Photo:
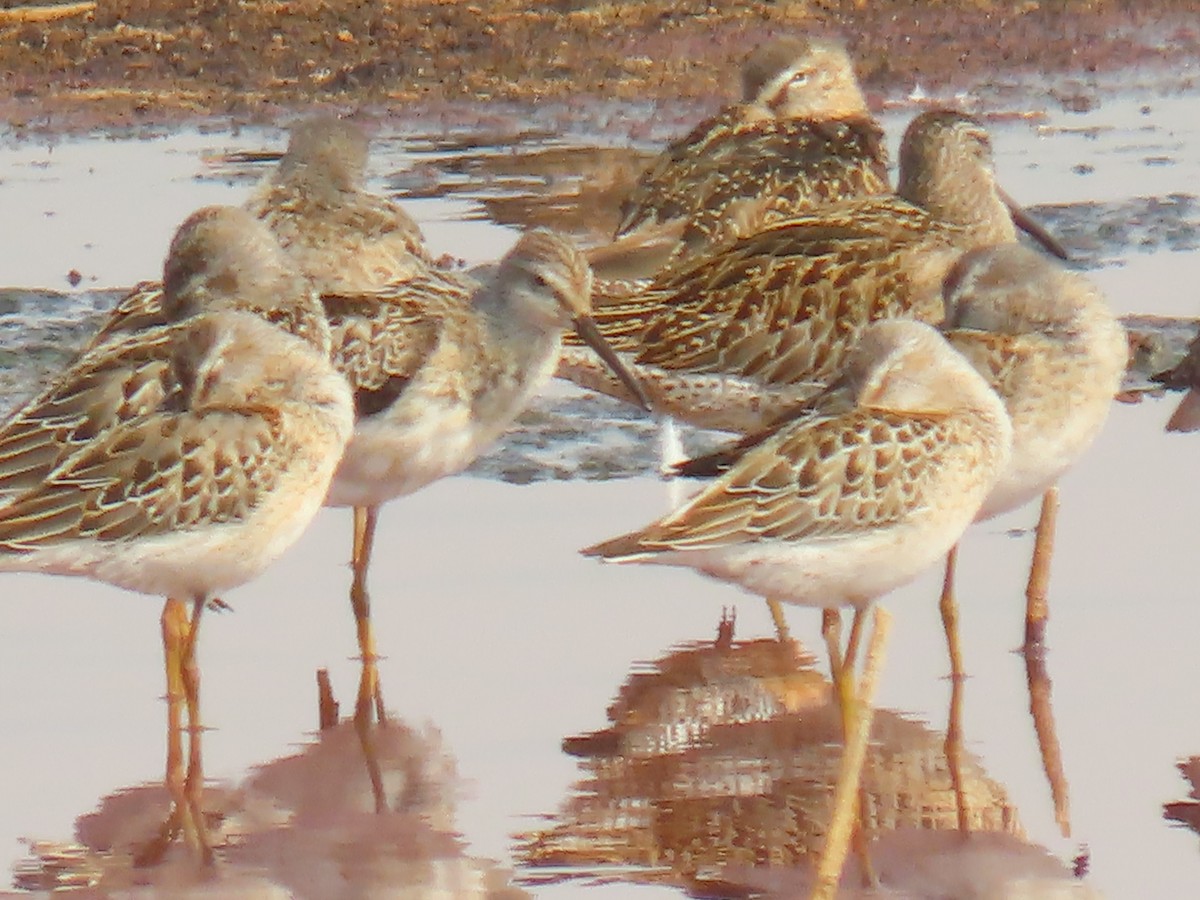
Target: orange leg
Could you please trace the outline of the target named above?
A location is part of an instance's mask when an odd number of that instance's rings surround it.
[[[834,790],[833,810],[822,853],[818,861],[816,883],[809,897],[831,900],[835,897],[848,850],[852,841],[863,869],[864,884],[872,889],[878,887],[867,850],[866,838],[862,831],[862,779],[866,758],[873,715],[873,698],[890,626],[890,616],[881,608],[877,608],[861,684],[849,686],[850,709],[843,709],[843,723],[846,730],[842,760]],[[863,614],[858,610],[854,627],[861,633]],[[843,676],[852,674],[853,665],[843,667]]]
[[[204,862],[212,862],[212,850],[209,842],[202,802],[203,787],[202,734],[204,727],[201,720],[200,703],[200,674],[196,656],[199,628],[202,614],[207,602],[203,597],[194,600],[191,619],[180,667],[180,672],[188,713],[189,758],[185,787],[185,796],[193,828],[185,830],[185,838]]]
[[[165,785],[172,801],[171,810],[158,835],[134,854],[134,863],[138,866],[156,865],[162,858],[171,842],[182,832],[189,846],[199,847],[201,843],[200,832],[189,801],[187,781],[183,760],[182,736],[184,731],[182,722],[184,705],[189,703],[184,671],[190,628],[186,607],[182,600],[168,598],[164,605],[161,618],[167,705],[167,752]]]
[[[357,719],[369,719],[372,703],[377,722],[387,721],[379,678],[377,664],[378,657],[370,617],[370,602],[367,587],[367,576],[378,515],[378,507],[354,507],[354,531],[352,565],[353,569],[353,581],[351,591],[351,601],[356,623],[357,635],[363,668],[355,714]]]
[[[951,685],[952,689],[944,751],[955,795],[958,827],[965,834],[969,829],[969,819],[962,770],[963,753],[962,720],[963,688],[965,680],[958,626],[959,614],[954,592],[957,552],[957,544],[947,555],[944,580],[940,603],[941,616],[946,637],[951,669]]]
[[[1059,502],[1057,487],[1051,487],[1044,495],[1036,532],[1034,554],[1026,593],[1027,603],[1024,646],[1027,651],[1031,648],[1038,648],[1044,645],[1048,606],[1047,596],[1050,568]]]

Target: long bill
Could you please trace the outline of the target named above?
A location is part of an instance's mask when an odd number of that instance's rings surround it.
[[[1047,231],[1043,225],[1035,219],[1003,189],[997,188],[1000,199],[1008,209],[1013,223],[1050,253],[1061,259],[1066,260],[1070,258],[1069,253],[1057,239]]]
[[[648,412],[654,412],[651,402],[642,385],[608,343],[590,316],[578,316],[573,321],[573,325],[580,338],[592,348],[610,370],[632,394],[638,405]]]

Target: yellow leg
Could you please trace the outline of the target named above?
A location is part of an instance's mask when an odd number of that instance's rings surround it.
[[[367,587],[367,576],[373,544],[378,514],[378,507],[354,507],[354,531],[352,565],[353,569],[353,581],[351,591],[351,602],[355,617],[360,656],[363,663],[363,673],[355,713],[356,719],[370,718],[372,703],[377,722],[385,722],[386,716],[377,667],[378,658],[370,616],[370,602]]]
[[[1059,502],[1057,487],[1051,487],[1043,496],[1041,511],[1036,531],[1034,554],[1026,594],[1027,603],[1024,648],[1041,648],[1044,644],[1048,606],[1047,597],[1050,568]]]
[[[844,746],[849,744],[859,710],[854,681],[855,666],[858,647],[861,637],[864,616],[863,609],[856,610],[844,655],[840,645],[841,617],[839,610],[826,608],[823,612],[822,631],[830,658],[830,664],[835,700],[838,705],[842,721]],[[851,829],[854,849],[862,868],[864,884],[874,886],[877,881],[868,851],[868,841],[862,825],[863,812],[866,808],[866,799],[859,786],[855,786],[859,826]]]
[[[941,615],[947,643],[951,672],[951,696],[944,750],[956,801],[957,821],[960,832],[966,833],[969,829],[969,818],[962,771],[963,752],[962,725],[963,690],[965,679],[958,625],[958,608],[954,594],[957,553],[957,544],[947,555],[943,586],[940,602]]]
[[[853,690],[853,712],[846,720],[849,726],[837,782],[834,791],[834,807],[823,850],[818,864],[816,883],[810,896],[819,900],[831,900],[835,897],[852,836],[856,831],[861,837],[861,829],[855,829],[855,818],[861,819],[861,784],[873,714],[873,699],[890,624],[890,617],[886,610],[877,609],[861,685]],[[863,876],[874,885],[874,876],[870,869],[865,844],[860,842],[859,854],[865,867]]]
[[[768,597],[766,601],[773,621],[778,641],[782,644],[791,642],[790,630],[789,630],[780,601]]]
[[[825,641],[830,661],[831,678],[836,688],[841,678],[843,665],[840,636],[841,632],[841,618],[840,611],[835,608],[824,608],[822,612],[822,635]]]
[[[182,722],[187,696],[183,672],[189,629],[188,617],[185,603],[169,597],[164,604],[161,619],[167,706],[167,753],[164,784],[171,799],[171,810],[158,835],[134,854],[135,866],[149,866],[159,863],[171,842],[182,832],[190,846],[199,846],[198,830],[188,802],[187,787],[182,740],[184,728]]]
[[[180,673],[185,695],[188,717],[189,759],[185,787],[185,796],[192,827],[184,832],[189,845],[205,863],[212,863],[212,854],[203,809],[203,787],[202,734],[204,727],[202,723],[200,707],[200,672],[196,656],[199,630],[202,614],[207,604],[206,598],[200,597],[193,601],[193,609],[180,666]]]

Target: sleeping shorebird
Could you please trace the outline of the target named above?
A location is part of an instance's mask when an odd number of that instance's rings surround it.
[[[974,518],[1008,461],[1013,429],[999,399],[979,374],[928,325],[897,319],[875,323],[864,330],[826,407],[817,397],[796,416],[746,444],[726,471],[682,508],[639,531],[585,549],[583,554],[615,561],[687,566],[740,584],[754,592],[801,605],[863,608],[898,585],[906,583],[944,554]]]
[[[411,280],[420,286],[406,292],[410,297],[458,298],[467,303],[474,281],[431,265],[418,226],[397,204],[364,190],[368,143],[363,131],[353,123],[324,115],[302,120],[292,128],[288,147],[277,168],[267,176],[244,207],[270,228],[292,263],[320,294],[365,294],[390,287],[394,291],[405,292],[400,286]],[[91,347],[167,322],[160,285],[146,281],[116,306],[92,341]],[[357,563],[369,552],[362,547],[366,509],[356,512],[352,557],[357,581],[364,577]],[[374,645],[363,633],[366,620],[360,617],[358,625],[366,668],[374,673]],[[352,364],[362,367],[362,347],[351,350]],[[360,305],[360,319],[368,320],[374,303]],[[345,348],[338,347],[338,359],[345,357]],[[382,696],[376,702],[382,716]]]
[[[945,281],[946,320],[944,328],[948,342],[976,368],[1004,402],[1014,427],[1012,459],[978,513],[979,522],[1020,507],[1042,495],[1044,520],[1039,524],[1033,571],[1045,568],[1052,526],[1044,530],[1047,508],[1056,504],[1055,484],[1094,441],[1103,426],[1128,364],[1129,339],[1098,289],[1086,278],[1019,244],[1006,244],[972,250],[957,262]],[[1042,644],[1045,618],[1044,597],[1039,599],[1032,572],[1027,595],[1026,646],[1032,648]],[[947,564],[947,603],[952,580],[954,554]]]
[[[770,227],[662,275],[642,293],[596,307],[597,324],[616,349],[625,353],[656,408],[700,427],[749,432],[766,426],[784,410],[835,378],[858,335],[873,320],[902,317],[937,323],[943,318],[942,281],[958,256],[971,247],[1016,240],[1016,225],[1029,229],[1042,243],[1061,252],[1056,242],[1017,208],[996,182],[988,133],[975,119],[956,111],[936,110],[920,114],[906,130],[901,148],[898,196],[863,198],[829,206]],[[624,391],[584,348],[568,347],[558,374],[591,389],[623,397]]]
[[[681,508],[641,530],[587,548],[583,554],[615,561],[687,566],[740,585],[767,598],[826,608],[850,606],[860,611],[891,589],[907,582],[946,553],[977,514],[1008,461],[1013,429],[1001,402],[976,371],[929,326],[905,319],[871,323],[855,346],[837,386],[767,432],[745,440],[722,474]]]
[[[378,720],[386,716],[376,665],[377,653],[370,620],[367,574],[380,504],[468,467],[520,414],[557,366],[562,330],[572,327],[613,366],[629,395],[636,398],[641,389],[607,347],[590,319],[591,270],[570,241],[540,229],[524,236],[482,287],[471,279],[425,267],[384,288],[323,292],[322,300],[332,333],[334,364],[352,383],[356,417],[355,432],[335,477],[326,505],[354,507],[351,601],[364,668],[355,712],[361,721],[369,717],[372,704]],[[111,337],[128,325],[144,325],[146,306],[138,316],[118,315],[103,332]]]
[[[884,133],[869,112],[845,46],[830,38],[788,38],[773,40],[749,55],[742,69],[743,100],[699,124],[689,134],[669,145],[644,173],[624,203],[614,245],[587,251],[599,279],[622,281],[648,277],[663,266],[753,232],[814,205],[857,196],[890,193]]]
[[[782,621],[779,602],[823,607],[833,675],[841,703],[847,740],[854,730],[852,673],[865,610],[879,597],[909,581],[948,552],[974,518],[1008,463],[1013,430],[1002,403],[982,378],[930,325],[908,320],[887,320],[869,324],[853,349],[838,383],[768,431],[744,439],[731,453],[695,462],[701,475],[718,462],[726,471],[680,508],[643,529],[584,549],[583,553],[612,561],[684,566],[739,585],[767,599],[777,623]],[[844,656],[834,638],[837,607],[854,607],[854,622]],[[947,754],[952,766],[962,756]]]
[[[958,261],[945,280],[946,321],[943,326],[947,340],[983,377],[1004,403],[1013,425],[1012,457],[975,517],[979,522],[1022,506],[1042,495],[1042,508],[1035,534],[1035,548],[1026,590],[1025,651],[1030,680],[1031,706],[1060,826],[1069,828],[1066,796],[1056,775],[1057,766],[1045,748],[1053,739],[1053,723],[1037,699],[1037,657],[1043,645],[1047,613],[1046,593],[1057,503],[1057,480],[1089,447],[1103,426],[1129,360],[1128,338],[1099,291],[1086,278],[1021,245],[1010,243],[970,250]],[[960,830],[968,830],[969,815],[961,779],[961,713],[964,672],[957,628],[958,612],[953,590],[958,547],[948,552],[940,606],[950,657],[952,688],[946,747],[958,802]]]
[[[321,505],[353,424],[352,398],[344,378],[330,365],[328,325],[306,281],[294,274],[270,233],[243,210],[213,207],[193,213],[178,229],[165,262],[162,306],[168,324],[116,339],[84,354],[39,395],[11,414],[0,429],[0,570],[86,576],[131,590],[165,597],[163,629],[171,729],[166,782],[174,804],[158,853],[179,830],[205,857],[209,854],[200,802],[198,671],[194,647],[204,605],[219,593],[252,580],[298,538]],[[185,782],[178,732],[180,699],[186,700],[192,748]],[[190,623],[184,604],[193,604]]]
[[[965,254],[950,271],[944,286],[946,310],[945,338],[1001,398],[1012,424],[1012,455],[974,517],[979,522],[1019,507],[1039,496],[1044,497],[1027,594],[1026,648],[1041,647],[1046,614],[1044,587],[1047,576],[1057,479],[1085,452],[1101,429],[1127,364],[1129,341],[1098,290],[1088,280],[1030,249],[1013,243],[975,249]],[[946,747],[953,773],[959,772],[963,667],[957,634],[957,606],[952,595],[956,548],[948,552],[941,604],[953,679],[952,705]],[[740,444],[683,466],[686,475],[715,475],[735,462],[744,447],[762,439],[751,435]],[[959,804],[960,822],[968,821],[965,801]],[[777,606],[771,606],[777,624],[782,620]],[[828,404],[835,392],[827,392],[822,401]]]
[[[309,278],[317,291],[369,291],[429,270],[431,263],[418,225],[402,208],[388,199],[368,192],[363,186],[368,158],[368,139],[356,124],[330,116],[316,116],[302,120],[292,127],[288,147],[276,168],[261,183],[244,207],[268,226],[299,272]],[[144,281],[118,303],[94,338],[91,347],[107,341],[112,335],[163,323],[160,283]]]
[[[380,504],[465,469],[510,426],[556,370],[563,331],[571,327],[601,355],[635,398],[641,390],[596,330],[589,311],[592,274],[583,256],[568,239],[542,228],[525,233],[481,287],[449,291],[441,278],[422,275],[375,294],[323,298],[334,340],[333,363],[351,380],[357,417],[354,433],[332,483],[327,505],[355,507],[354,578],[351,595],[364,660],[375,659],[375,643],[371,633],[366,578]],[[358,710],[365,715],[365,703],[374,702],[378,718],[384,715],[375,672],[369,672],[375,683],[361,686]]]

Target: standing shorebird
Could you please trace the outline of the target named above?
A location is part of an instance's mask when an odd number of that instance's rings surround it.
[[[267,176],[244,207],[270,228],[291,262],[319,293],[334,295],[363,295],[386,289],[410,298],[409,309],[427,296],[435,306],[452,299],[467,303],[474,281],[431,266],[418,226],[397,204],[364,190],[368,142],[359,126],[327,115],[300,120],[292,129],[288,147],[277,168]],[[120,302],[93,339],[91,347],[167,322],[160,285],[147,281]],[[337,347],[336,359],[356,368],[357,383],[367,383],[371,377],[389,381],[382,371],[372,376],[361,370],[371,365],[363,346],[349,349]],[[365,575],[360,564],[370,551],[363,546],[366,509],[356,511],[352,560],[357,584]],[[356,316],[364,323],[357,332],[370,331],[369,318],[386,308],[366,299],[356,307]],[[359,616],[360,645],[365,669],[374,670],[374,643],[362,637],[366,619]],[[382,366],[394,346],[371,358]],[[376,702],[382,716],[382,697]],[[344,309],[345,302],[330,301]]]
[[[166,779],[174,806],[158,850],[179,830],[205,857],[209,854],[201,805],[199,678],[194,649],[203,606],[218,593],[252,580],[298,538],[321,505],[353,424],[352,398],[344,378],[330,365],[328,327],[306,281],[295,275],[269,232],[244,211],[209,207],[190,216],[176,233],[165,264],[162,308],[168,324],[114,340],[83,355],[37,397],[13,413],[0,428],[0,570],[86,576],[127,589],[165,597],[163,632],[171,728]],[[180,697],[187,703],[191,749],[186,782],[178,739]],[[183,603],[193,604],[190,623]]]
[[[780,601],[824,608],[833,677],[842,706],[847,741],[855,729],[851,681],[864,612],[878,597],[907,582],[947,553],[976,515],[1008,462],[1013,430],[1002,403],[977,372],[930,326],[915,321],[891,320],[872,323],[863,332],[837,385],[770,431],[743,440],[724,473],[682,507],[641,530],[587,548],[582,553],[613,561],[685,566],[740,585],[767,598],[778,623]],[[833,637],[837,606],[854,607],[854,623],[844,656]]]
[[[642,293],[597,307],[597,323],[616,349],[628,354],[635,373],[659,409],[702,427],[746,431],[764,427],[786,407],[834,379],[859,334],[873,320],[902,317],[937,323],[943,319],[942,280],[960,254],[971,247],[1016,240],[1016,225],[1027,228],[1052,249],[1058,245],[1017,208],[997,184],[988,133],[973,117],[947,110],[932,110],[917,116],[907,129],[901,146],[898,196],[857,199],[835,204],[772,226],[661,275]],[[584,348],[570,347],[558,374],[589,388],[622,396],[623,390]],[[714,392],[712,385],[728,380],[732,389]]]
[[[357,419],[354,433],[335,476],[326,504],[355,507],[354,578],[351,595],[364,660],[375,659],[366,581],[379,505],[467,467],[509,427],[555,371],[564,330],[572,328],[602,356],[631,394],[649,408],[639,386],[595,329],[590,308],[592,274],[583,256],[568,239],[542,228],[525,233],[482,286],[448,292],[443,281],[422,275],[375,294],[324,298],[333,336],[335,365],[349,378],[354,394]],[[384,715],[374,668],[360,687],[358,711],[363,716],[373,701],[379,718]]]
[[[1012,457],[975,517],[978,522],[1020,507],[1039,496],[1043,497],[1026,595],[1025,648],[1030,680],[1031,706],[1061,827],[1068,828],[1067,802],[1055,756],[1046,749],[1054,745],[1052,721],[1034,683],[1044,679],[1038,657],[1043,644],[1047,613],[1046,592],[1057,502],[1056,482],[1092,443],[1104,424],[1128,362],[1129,340],[1099,291],[1084,277],[1021,245],[1011,243],[971,250],[956,263],[944,283],[946,340],[977,370],[1003,401],[1013,425]],[[951,664],[952,694],[946,745],[959,799],[960,828],[967,830],[968,813],[960,779],[962,685],[965,676],[958,639],[958,612],[953,590],[957,546],[948,552],[940,606]]]
[[[720,245],[819,204],[864,195],[890,193],[884,134],[869,112],[845,46],[831,38],[774,39],[749,55],[742,69],[743,101],[722,110],[667,147],[644,173],[624,203],[614,245],[589,251],[589,258],[601,279],[625,280],[648,276],[664,265]]]
[[[1044,567],[1053,529],[1046,511],[1056,505],[1055,483],[1092,443],[1104,424],[1128,363],[1128,338],[1100,292],[1085,278],[1018,244],[1006,244],[974,250],[964,255],[946,277],[946,340],[977,369],[1004,402],[1013,425],[1013,457],[976,516],[979,522],[1020,507],[1042,495],[1044,519],[1039,524],[1034,564],[1027,593],[1026,647],[1041,645],[1045,622],[1044,596],[1039,597],[1035,574]],[[952,552],[947,565],[947,591],[944,602],[949,602],[954,556]]]
[[[850,606],[861,612],[875,599],[910,580],[945,554],[974,518],[1008,461],[1013,429],[1001,403],[979,374],[928,325],[909,320],[876,322],[863,331],[837,387],[770,431],[746,440],[728,470],[678,510],[643,529],[587,548],[582,553],[614,561],[686,566],[738,584],[767,598],[822,608]]]
[[[330,116],[316,116],[302,120],[292,127],[288,147],[276,168],[263,181],[245,204],[245,209],[268,226],[296,269],[310,280],[317,291],[369,291],[429,271],[430,259],[417,224],[399,205],[369,192],[363,186],[368,158],[368,138],[356,124]],[[162,324],[161,284],[145,281],[121,300],[93,339],[92,347],[104,342],[114,335]]]

